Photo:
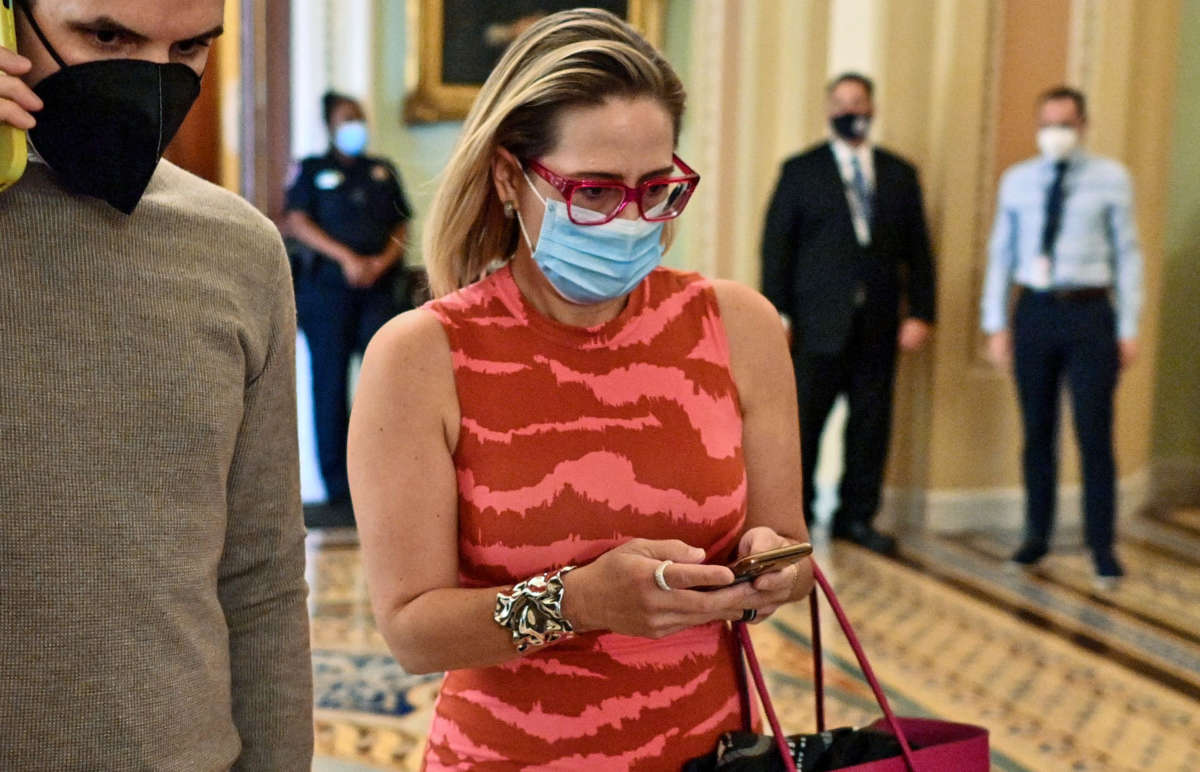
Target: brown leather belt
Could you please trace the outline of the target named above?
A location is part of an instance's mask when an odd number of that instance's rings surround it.
[[[1022,285],[1021,289],[1022,295],[1028,294],[1037,297],[1074,302],[1092,300],[1109,297],[1110,287],[1095,287],[1081,288],[1036,290]]]

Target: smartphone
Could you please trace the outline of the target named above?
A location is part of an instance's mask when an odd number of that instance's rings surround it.
[[[780,570],[799,561],[813,552],[811,543],[799,543],[745,556],[728,565],[735,577],[732,585],[751,581],[762,574]],[[708,591],[720,589],[724,586],[705,586],[691,588],[695,590]]]
[[[25,170],[27,159],[26,132],[3,123],[0,127],[0,191],[4,190],[20,179]],[[13,4],[15,0],[0,0],[0,45],[16,52],[17,45]]]
[[[813,549],[811,543],[798,543],[779,548],[745,556],[728,565],[735,575],[734,584],[744,582],[751,581],[762,574],[780,570],[799,561],[812,553]]]

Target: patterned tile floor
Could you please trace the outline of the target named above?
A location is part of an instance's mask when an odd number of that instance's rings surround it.
[[[818,558],[836,589],[891,700],[900,714],[939,716],[989,727],[994,769],[1032,772],[1153,770],[1200,771],[1200,512],[1186,511],[1159,519],[1142,518],[1123,525],[1121,551],[1129,576],[1117,591],[1101,595],[1092,590],[1086,552],[1069,544],[1046,560],[1038,574],[1013,576],[1003,571],[1003,560],[1016,544],[1011,535],[974,533],[946,537],[906,536],[900,560],[887,560],[847,544],[818,545]],[[310,568],[318,769],[324,772],[417,768],[439,678],[407,676],[393,661],[373,624],[353,532],[310,535]],[[797,603],[754,631],[786,731],[811,731],[815,726],[808,608]],[[863,724],[879,714],[830,612],[822,610],[826,661],[826,711],[831,725]]]

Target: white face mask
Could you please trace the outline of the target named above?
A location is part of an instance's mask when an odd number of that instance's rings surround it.
[[[1076,149],[1079,143],[1079,133],[1077,129],[1063,126],[1047,126],[1039,129],[1037,133],[1037,145],[1042,155],[1051,160],[1058,161],[1065,159]]]

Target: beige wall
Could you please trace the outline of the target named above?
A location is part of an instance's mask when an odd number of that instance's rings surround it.
[[[241,10],[241,0],[227,0],[225,4],[224,33],[222,42],[217,51],[219,56],[221,133],[220,184],[231,190],[238,191],[240,183],[240,130],[241,26],[240,22]]]
[[[1184,0],[1176,38],[1179,42],[1169,179],[1161,300],[1162,314],[1157,341],[1153,451],[1155,462],[1152,494],[1156,507],[1200,506],[1200,334],[1200,215],[1200,64],[1200,0]]]
[[[696,0],[690,4],[691,54],[682,76],[689,93],[688,129],[681,144],[681,153],[704,176],[680,231],[679,253],[672,258],[709,275],[735,279],[758,286],[760,270],[756,254],[762,219],[782,159],[820,135],[823,117],[821,92],[826,64],[830,10],[829,0],[762,0],[740,4],[725,0]],[[672,13],[682,0],[671,3]]]
[[[1097,99],[1094,123],[1099,128],[1103,116],[1111,112],[1119,130],[1106,137],[1098,131],[1092,139],[1099,151],[1124,159],[1133,174],[1140,232],[1146,263],[1145,304],[1140,335],[1145,344],[1142,361],[1123,376],[1117,414],[1118,462],[1123,472],[1148,471],[1151,460],[1154,378],[1163,307],[1163,276],[1171,131],[1175,100],[1177,37],[1180,9],[1179,2],[1129,2],[1117,4],[1121,13],[1108,19],[1112,27],[1102,38],[1104,64],[1089,85]],[[1114,66],[1116,61],[1125,62],[1125,69]]]
[[[1005,167],[1033,152],[1032,99],[1042,88],[1063,81],[1080,86],[1092,97],[1092,149],[1125,161],[1134,176],[1147,275],[1143,361],[1123,377],[1118,396],[1118,462],[1127,502],[1137,501],[1151,460],[1152,424],[1171,439],[1155,453],[1198,459],[1200,439],[1183,437],[1171,415],[1200,401],[1195,380],[1170,376],[1181,368],[1196,372],[1195,333],[1173,322],[1167,371],[1157,367],[1160,303],[1193,304],[1195,295],[1163,283],[1170,128],[1196,124],[1179,118],[1173,99],[1181,3],[1198,33],[1196,0],[668,0],[665,50],[688,86],[690,101],[680,152],[704,177],[667,263],[758,285],[761,221],[782,160],[825,136],[822,87],[832,73],[859,67],[875,77],[878,87],[877,140],[915,161],[921,171],[930,225],[939,257],[939,327],[932,347],[903,361],[897,386],[897,413],[889,476],[893,514],[951,528],[981,521],[1020,520],[1020,424],[1010,377],[991,368],[981,357],[978,302],[997,179]],[[408,2],[374,0],[369,105],[376,127],[376,149],[397,159],[418,213],[418,233],[438,174],[458,133],[458,123],[408,127],[399,120],[404,95],[412,82]],[[1195,197],[1175,202],[1174,277],[1195,276]],[[1063,443],[1065,503],[1078,497],[1074,443],[1067,425]],[[1177,135],[1177,156],[1191,145]],[[1155,396],[1163,407],[1152,417]]]
[[[915,161],[921,169],[929,219],[939,257],[939,330],[930,350],[904,358],[898,382],[896,425],[890,467],[893,517],[924,518],[935,526],[951,528],[1000,519],[1016,525],[1020,510],[1020,424],[1010,377],[991,368],[981,357],[978,302],[997,179],[1006,166],[1033,153],[1033,99],[1042,89],[1065,81],[1080,86],[1092,96],[1092,149],[1126,162],[1134,176],[1147,277],[1143,332],[1148,344],[1140,363],[1123,377],[1118,396],[1117,455],[1129,502],[1137,499],[1150,459],[1150,432],[1163,244],[1168,133],[1173,112],[1174,62],[1179,2],[994,0],[975,2],[953,0],[756,0],[742,3],[696,0],[691,15],[693,50],[683,74],[693,100],[684,150],[705,176],[680,240],[680,262],[708,273],[757,284],[760,227],[781,160],[824,136],[821,85],[848,60],[877,63],[877,140]],[[1077,498],[1077,472],[1069,426],[1064,434],[1064,498]],[[1065,520],[1078,512],[1068,505]]]

